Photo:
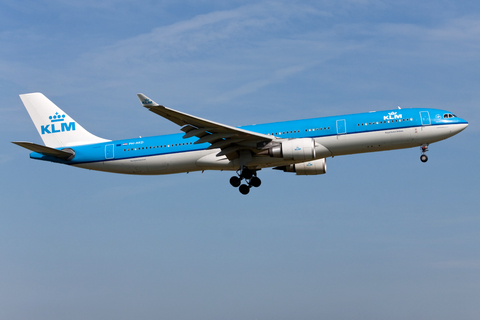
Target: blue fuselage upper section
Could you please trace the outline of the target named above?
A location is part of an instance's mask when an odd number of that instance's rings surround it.
[[[417,109],[400,109],[327,117],[244,126],[238,128],[250,131],[269,135],[279,138],[289,139],[298,138],[317,138],[338,135],[344,135],[412,127],[459,124],[468,124],[465,120],[454,116],[448,111],[436,109]],[[69,164],[76,164],[92,162],[125,159],[186,152],[206,149],[210,143],[194,144],[199,138],[193,137],[183,140],[183,133],[175,134],[113,141],[102,143],[71,147],[75,152],[74,159],[67,161],[33,152],[31,158]]]

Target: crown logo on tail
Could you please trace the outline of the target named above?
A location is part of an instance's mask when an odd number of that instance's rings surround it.
[[[65,114],[61,115],[57,112],[56,111],[55,115],[51,116],[49,116],[49,118],[52,123],[56,122],[60,122],[65,120],[64,117],[65,119]]]

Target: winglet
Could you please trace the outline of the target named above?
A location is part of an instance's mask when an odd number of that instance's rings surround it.
[[[141,102],[144,107],[148,108],[156,106],[161,106],[155,102],[147,97],[147,96],[142,93],[138,93],[137,96]]]

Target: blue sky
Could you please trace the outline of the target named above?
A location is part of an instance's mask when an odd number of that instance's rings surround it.
[[[0,257],[0,319],[320,319],[453,319],[477,319],[480,312],[480,239],[478,149],[480,113],[480,4],[476,1],[161,1],[8,1],[0,1],[0,94],[1,170]],[[30,92],[42,92],[92,133],[110,140],[178,132],[178,127],[142,108],[135,94],[142,92],[165,106],[234,126],[395,108],[426,107],[446,109],[469,121],[469,128],[453,138],[431,145],[428,164],[420,163],[418,149],[328,158],[328,173],[322,176],[301,177],[272,170],[261,170],[262,186],[244,198],[228,184],[229,172],[212,172],[146,177],[125,176],[77,169],[31,160],[27,152],[10,141],[42,142],[17,95]]]

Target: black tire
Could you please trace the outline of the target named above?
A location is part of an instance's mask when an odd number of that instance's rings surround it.
[[[249,193],[250,189],[250,187],[248,185],[242,184],[239,188],[240,193],[244,194],[242,195],[247,195]]]
[[[236,176],[232,176],[230,179],[230,184],[234,187],[239,187],[241,183],[241,179],[240,178]]]
[[[427,155],[423,154],[422,154],[420,158],[420,160],[424,163],[428,161],[428,159]]]
[[[249,184],[254,187],[259,187],[261,185],[261,181],[258,177],[254,176],[255,177],[252,177]]]

